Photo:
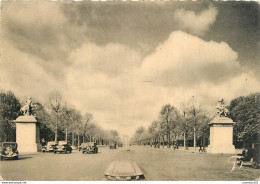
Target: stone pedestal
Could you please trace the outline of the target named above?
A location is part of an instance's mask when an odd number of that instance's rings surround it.
[[[24,116],[20,116],[15,120],[16,124],[16,141],[18,144],[18,148],[19,152],[23,153],[24,152],[36,152],[41,150],[40,139],[39,133],[39,129],[37,121],[34,115],[24,115]]]
[[[210,129],[210,144],[208,147],[207,151],[210,153],[216,153],[231,154],[235,153],[235,148],[233,144],[233,126],[234,122],[230,118],[224,117],[216,117],[209,123]]]

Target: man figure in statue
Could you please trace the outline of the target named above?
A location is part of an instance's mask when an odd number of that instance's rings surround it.
[[[224,106],[224,99],[223,99],[219,101],[218,100],[218,104],[216,110],[217,108],[217,117],[222,117],[223,116],[227,117],[229,113],[228,109]]]

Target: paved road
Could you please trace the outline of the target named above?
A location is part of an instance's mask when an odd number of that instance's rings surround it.
[[[227,160],[230,155],[214,155],[203,153],[193,153],[185,151],[177,151],[166,149],[161,149],[142,146],[130,146],[131,151],[127,151],[123,148],[112,150],[106,147],[99,148],[99,154],[81,154],[81,152],[75,151],[71,154],[64,154],[42,153],[22,155],[20,160],[12,160],[0,162],[1,166],[0,173],[4,180],[18,180],[39,181],[44,180],[51,181],[78,180],[82,181],[105,180],[103,173],[112,161],[135,161],[145,175],[145,180],[169,180],[173,181],[178,180],[196,180],[194,181],[203,180],[254,180],[259,177],[259,169],[254,169],[244,166],[240,170],[237,168],[231,173],[232,164],[228,163]]]

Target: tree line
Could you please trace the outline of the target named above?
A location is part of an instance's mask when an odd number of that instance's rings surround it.
[[[210,133],[208,124],[213,117],[206,111],[196,99],[197,98],[193,97],[181,105],[181,109],[177,109],[174,105],[167,104],[162,107],[157,119],[151,122],[147,128],[143,126],[139,127],[131,139],[131,144],[148,145],[155,147],[166,146],[169,148],[172,146],[176,148],[180,145],[185,147],[187,149],[189,145],[195,147],[197,146],[206,147],[209,143],[209,139]],[[260,128],[260,93],[254,93],[247,96],[241,96],[231,100],[230,105],[226,106],[229,110],[229,117],[235,122],[234,127],[233,136],[234,144],[237,148],[250,147],[254,144],[259,142]]]
[[[42,145],[49,141],[55,141],[64,140],[68,142],[73,146],[79,146],[83,142],[94,141],[101,145],[106,145],[114,143],[121,144],[121,140],[119,134],[116,130],[105,130],[100,127],[96,122],[93,115],[89,112],[82,115],[81,112],[74,108],[65,101],[62,96],[58,91],[54,91],[49,94],[44,105],[39,102],[34,102],[35,107],[33,111],[33,115],[35,115],[38,122],[39,122],[40,134],[40,138]],[[0,93],[0,142],[16,141],[16,129],[14,120],[20,115],[19,111],[22,106],[22,104],[13,92],[1,90]]]

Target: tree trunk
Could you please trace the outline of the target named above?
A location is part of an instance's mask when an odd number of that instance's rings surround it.
[[[203,134],[203,152],[205,149],[205,134]]]
[[[194,150],[196,150],[196,127],[194,125]]]
[[[80,136],[78,132],[78,145],[77,143],[78,147],[79,149],[80,141]]]
[[[169,149],[170,147],[170,131],[168,134],[168,138],[167,143],[168,141],[167,146]]]
[[[55,141],[57,141],[58,133],[58,112],[56,112],[56,120],[55,133]]]
[[[177,139],[176,137],[177,141],[177,145],[176,145],[178,150],[179,146],[178,148],[179,144],[178,146],[179,143],[178,141],[179,139],[179,133],[177,129]]]
[[[72,146],[74,146],[74,132],[72,132]]]
[[[173,144],[173,136],[171,136],[170,139],[170,144],[169,148],[171,148]]]
[[[184,131],[184,147],[186,150],[186,133]]]
[[[65,133],[65,141],[67,141],[68,133],[68,128],[66,126]]]
[[[164,134],[163,136],[163,149],[165,145],[164,144],[165,144],[164,139]]]

